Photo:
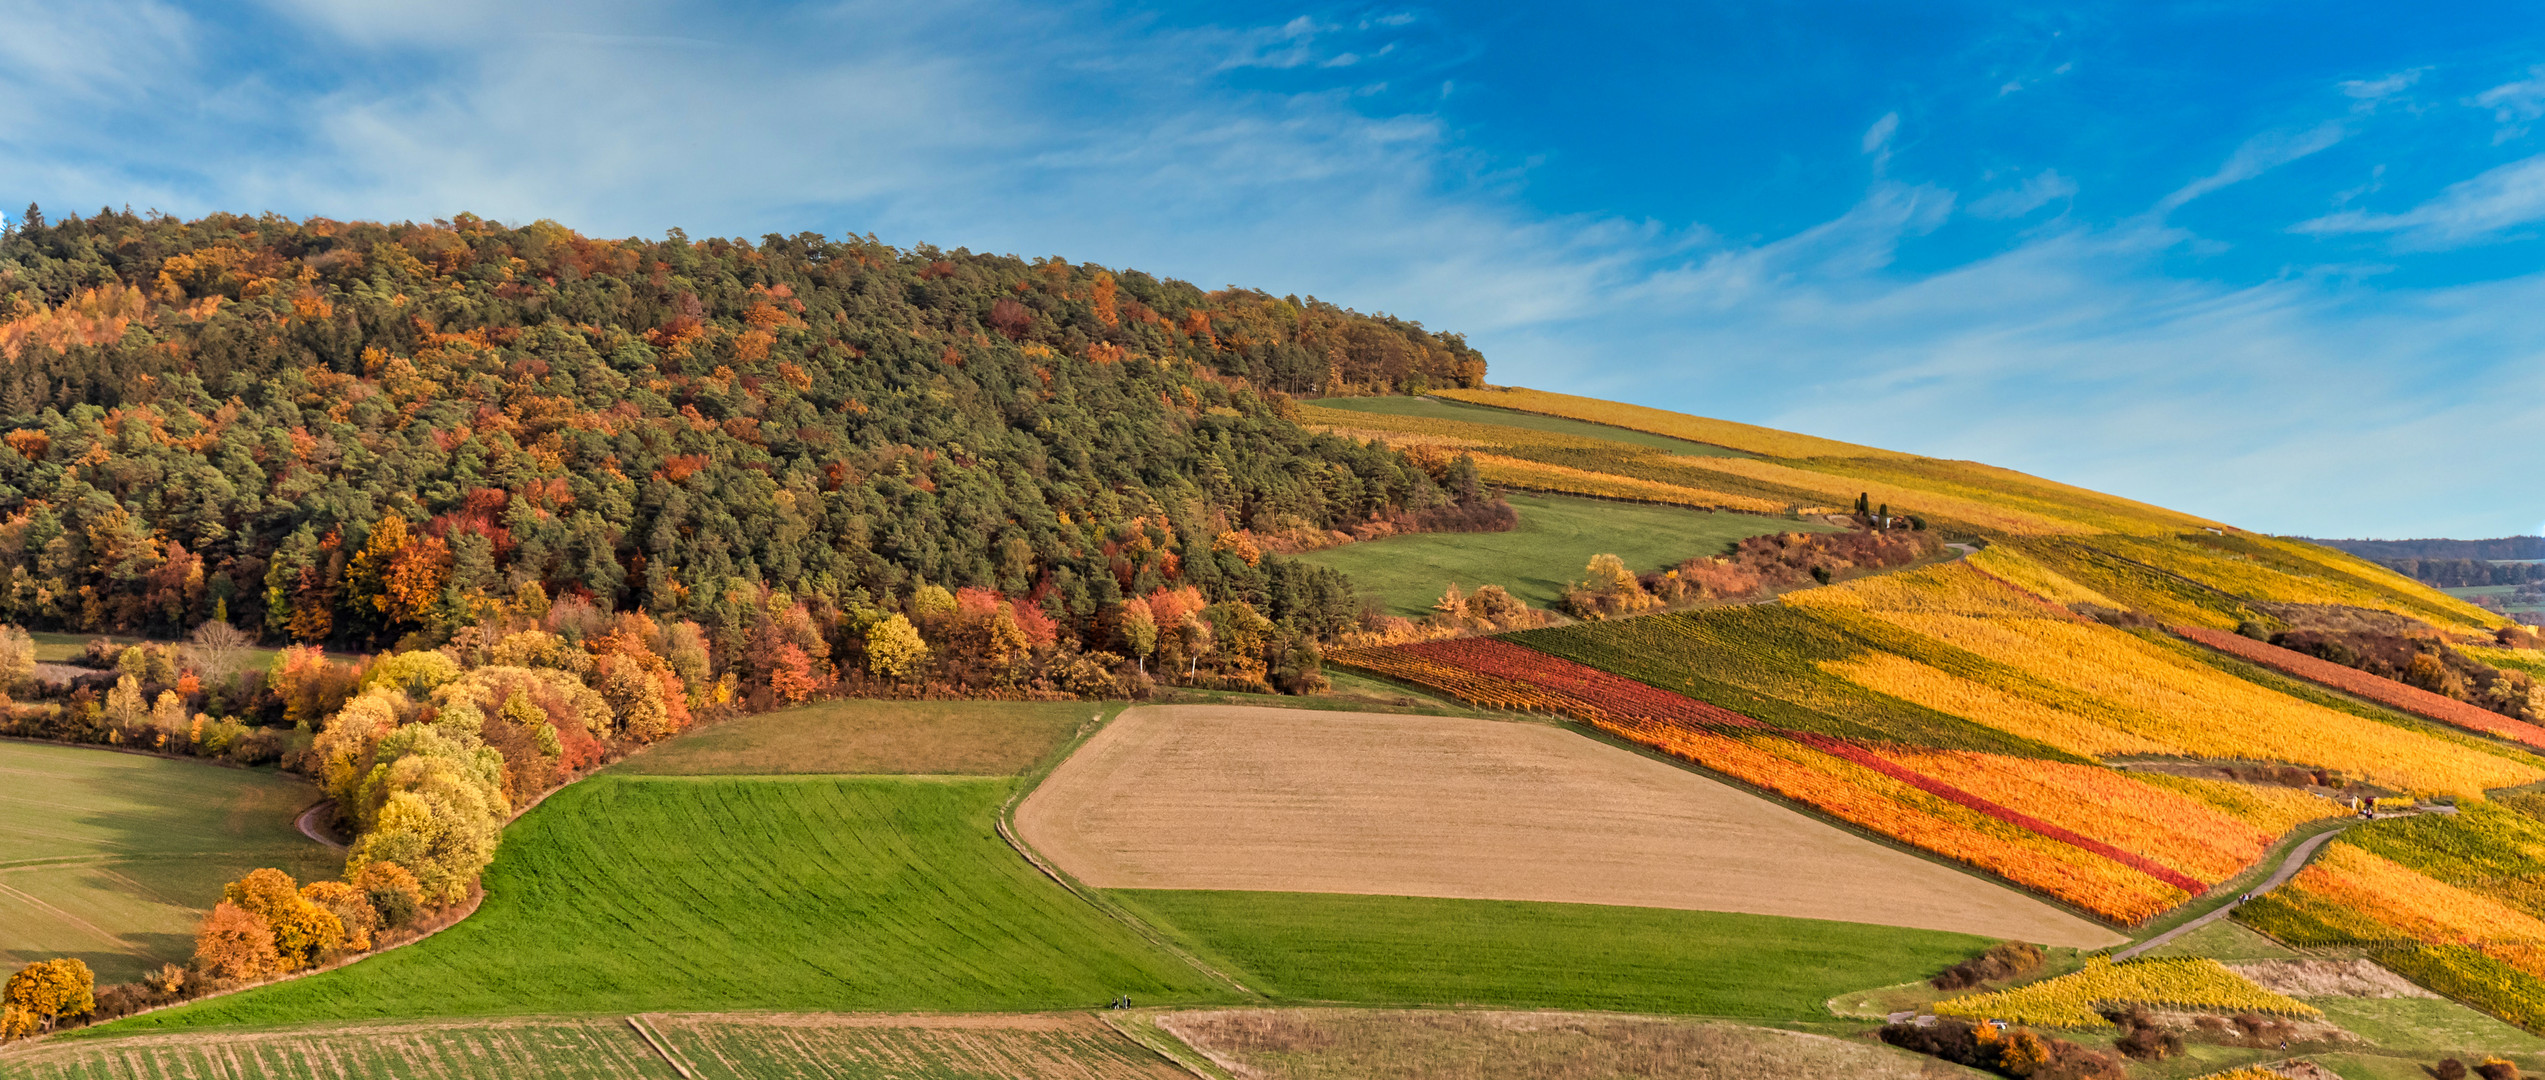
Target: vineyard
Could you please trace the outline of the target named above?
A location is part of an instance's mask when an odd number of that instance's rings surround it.
[[[1949,565],[1866,578],[1791,594],[1781,603],[1719,607],[1469,639],[1335,652],[1330,662],[1442,692],[1484,707],[1560,714],[1897,841],[1969,866],[2121,924],[2137,924],[2238,875],[2295,826],[2344,812],[2346,804],[2302,791],[2115,770],[2099,762],[2118,755],[2286,763],[2417,793],[2464,795],[2545,779],[2536,759],[2305,701],[2209,665],[2170,642],[2082,618],[1991,568],[2071,598],[2104,594],[2011,551],[1979,565]]]
[[[2494,804],[2466,806],[2458,815],[2428,815],[2382,821],[2349,831],[2287,885],[2238,908],[2236,919],[2286,943],[2303,947],[2370,948],[2379,962],[2422,985],[2535,1031],[2545,1031],[2545,886],[2545,824]]]
[[[1967,751],[1917,751],[1808,731],[1775,728],[1732,710],[1500,640],[1472,639],[1338,653],[1335,661],[1495,707],[1554,712],[1818,809],[1834,817],[1978,868],[2122,923],[2139,922],[2231,876],[2260,853],[2276,834],[2194,797],[2094,767]]]
[[[1972,462],[1934,460],[1733,423],[1518,388],[1436,390],[1424,403],[1302,409],[1305,423],[1438,455],[1471,454],[1489,484],[1748,511],[1858,504],[1902,515],[1974,548],[1956,563],[1849,578],[1765,602],[1601,619],[1480,639],[1331,652],[1327,660],[1487,707],[1555,714],[2121,925],[2137,925],[2243,875],[2294,830],[2347,812],[2356,798],[2389,812],[2453,800],[2463,811],[2383,820],[2329,847],[2295,881],[2237,911],[2242,922],[2292,945],[2371,949],[2420,982],[2545,1032],[2545,825],[2485,800],[2486,793],[2545,781],[2545,727],[2232,633],[2242,626],[2344,625],[2343,619],[2407,617],[2454,637],[2489,636],[2501,618],[2347,554]],[[2100,1025],[2095,1009],[2114,1002],[2307,1013],[2213,965],[2170,962],[2103,966],[2010,994],[1968,999],[1955,1007],[2035,1023]],[[2503,670],[2545,671],[2535,650],[2471,648],[2466,654]]]
[[[2199,627],[2183,627],[2176,630],[2181,636],[2228,654],[2432,720],[2545,750],[2545,728],[2518,720],[2426,690],[2240,635]]]
[[[2110,1025],[2099,1012],[2110,1007],[2131,1005],[2194,1010],[2253,1012],[2320,1018],[2321,1011],[2294,999],[2264,989],[2212,959],[2161,959],[2117,963],[2099,957],[2077,972],[2018,988],[1945,1000],[1932,1006],[1938,1015],[2005,1020],[2021,1024],[2086,1029]]]
[[[1374,439],[1413,453],[1471,454],[1483,481],[1500,487],[1712,509],[1725,509],[1774,514],[1801,507],[1832,500],[1798,491],[1685,473],[1662,464],[1692,450],[1712,449],[1686,444],[1672,450],[1583,434],[1444,417],[1373,412],[1308,405],[1300,407],[1300,421],[1318,431],[1359,439]]]

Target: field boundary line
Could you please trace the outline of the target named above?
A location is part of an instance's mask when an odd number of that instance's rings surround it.
[[[683,1080],[696,1080],[694,1072],[673,1054],[663,1041],[642,1022],[639,1015],[628,1015],[625,1020]]]
[[[1551,714],[1562,718],[1563,726],[1583,736],[1695,774],[1782,807],[1884,847],[2010,891],[2120,935],[2125,945],[2133,928],[1966,863],[1909,844],[1904,841],[1832,815],[1819,808],[1698,763],[1647,747],[1560,713]]]
[[[1148,1030],[1119,1018],[1108,1011],[1097,1013],[1100,1020],[1126,1037],[1200,1080],[1226,1080],[1230,1074],[1204,1069],[1164,1046],[1156,1045],[1159,1040],[1177,1038],[1172,1032],[1157,1023],[1157,1014],[1147,1016]],[[1219,1064],[1207,1052],[1192,1048],[1215,1066]],[[1159,1033],[1154,1037],[1149,1031]]]
[[[1110,722],[1138,706],[1126,703],[1125,707],[1113,711],[1110,717],[1101,709],[1073,738],[1021,782],[994,815],[994,826],[999,836],[1035,869],[1079,899],[1196,970],[1249,997],[1264,997],[1232,976],[1207,963],[1144,921],[1097,898],[1056,868],[1015,834],[1011,821],[1016,807],[1048,776]]]

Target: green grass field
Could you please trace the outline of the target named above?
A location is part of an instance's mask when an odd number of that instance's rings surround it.
[[[1021,775],[1035,767],[1106,706],[1077,702],[879,701],[831,701],[726,721],[693,732],[632,757],[613,771],[625,774],[678,775],[881,774]]]
[[[487,898],[476,914],[439,935],[332,972],[128,1020],[107,1030],[433,1017],[696,1010],[1030,1010],[1101,1005],[1119,992],[1150,1000],[1220,1000],[1215,984],[1044,878],[994,836],[994,814],[1015,785],[1007,779],[634,777],[604,773],[562,790],[511,826],[485,879]]]
[[[167,1077],[225,1080],[289,1077],[310,1080],[596,1080],[631,1077],[677,1080],[675,1069],[622,1016],[525,1018],[292,1027],[274,1030],[63,1040],[0,1054],[0,1071],[14,1080],[114,1080]],[[756,1080],[769,1077],[821,1077],[842,1080],[1039,1080],[1046,1077],[1119,1077],[1137,1080],[1181,1080],[1188,1075],[1090,1015],[968,1018],[876,1016],[654,1015],[640,1018],[700,1080]]]
[[[1427,1003],[1611,1010],[1789,1020],[1829,1019],[1823,1002],[1839,993],[1926,977],[1994,943],[1971,935],[1769,916],[1551,903],[1292,893],[1124,890],[1107,894],[1172,932],[1204,958],[1224,962],[1250,987],[1280,999],[1381,1004]]]
[[[1348,574],[1361,593],[1400,615],[1426,615],[1452,581],[1468,591],[1482,584],[1499,584],[1533,606],[1552,606],[1595,553],[1617,554],[1631,569],[1646,570],[1721,551],[1727,544],[1745,537],[1791,531],[1834,531],[1831,527],[1753,515],[1514,492],[1508,499],[1521,516],[1517,528],[1505,533],[1429,533],[1400,536],[1308,552],[1298,558]]]
[[[38,959],[73,955],[88,963],[102,983],[129,981],[165,962],[183,962],[192,954],[195,923],[219,896],[220,885],[260,866],[276,866],[299,878],[335,876],[341,858],[295,831],[293,816],[320,796],[311,784],[271,770],[251,770],[90,748],[0,740],[0,958],[9,968]]]
[[[1496,425],[1611,442],[1691,456],[1752,457],[1729,448],[1594,423],[1457,402],[1430,397],[1319,398],[1312,403],[1320,407],[1381,415],[1414,417]]]

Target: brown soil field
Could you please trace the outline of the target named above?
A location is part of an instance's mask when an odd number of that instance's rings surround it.
[[[1762,1077],[1846,1077],[1864,1080],[1938,1080],[1981,1075],[1877,1043],[1718,1022],[1582,1013],[1306,1009],[1298,1010],[1240,1010],[1162,1014],[1155,1022],[1243,1080],[1606,1080],[1613,1077],[1669,1077],[1690,1080],[1751,1080]]]
[[[2110,930],[2014,890],[1871,841],[1733,787],[1552,725],[1446,717],[1317,712],[1234,706],[1163,706],[1130,709],[1063,762],[1015,813],[1019,835],[1068,872],[1095,887],[1318,892],[1566,902],[1780,915],[1961,932],[2080,947],[2101,947],[2125,940]]]
[[[889,701],[852,700],[827,702],[731,720],[694,731],[616,765],[620,772],[659,775],[886,774],[1017,775],[1031,769],[1102,710],[1100,705],[1074,702]]]

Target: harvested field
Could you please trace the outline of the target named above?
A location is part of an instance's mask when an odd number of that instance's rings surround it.
[[[1553,726],[1456,718],[1308,712],[1235,706],[1175,706],[1131,709],[1066,761],[1016,812],[1020,835],[1078,878],[1103,888],[1279,891],[1545,901],[1766,914],[1942,930],[2083,947],[2117,944],[2120,935],[2004,887],[1878,844],[1700,775]]]
[[[575,1080],[626,1077],[677,1079],[676,1074],[621,1017],[348,1025],[268,1031],[57,1039],[0,1054],[7,1076],[29,1080],[122,1080],[126,1078],[186,1077],[192,1080],[244,1080],[267,1077],[292,1077],[313,1080],[512,1080]]]
[[[283,1076],[325,1080],[574,1080],[628,1077],[677,1079],[674,1069],[622,1016],[332,1026],[261,1032],[59,1040],[0,1055],[7,1076],[32,1080],[113,1080],[162,1076],[222,1080]],[[677,1014],[640,1017],[700,1080],[785,1077],[897,1080],[1065,1080],[1105,1078],[1181,1080],[1188,1075],[1090,1014],[963,1015],[959,1016],[844,1014]]]
[[[306,781],[269,770],[252,770],[81,747],[0,740],[0,962],[9,970],[32,960],[71,955],[88,962],[102,983],[132,980],[165,962],[183,962],[192,954],[194,927],[224,882],[260,866],[276,866],[297,877],[334,876],[342,857],[297,833],[291,819],[319,795]]]
[[[1876,1043],[1726,1023],[1645,1017],[1553,1012],[1470,1012],[1309,1009],[1172,1013],[1158,1017],[1157,1024],[1246,1080],[1567,1080],[1571,1078],[1668,1077],[1690,1080],[1751,1080],[1758,1077],[1848,1077],[1863,1080],[1902,1080],[1963,1074],[1961,1070]]]
[[[826,702],[727,721],[694,731],[628,759],[613,771],[644,775],[925,774],[946,775],[1016,775],[1028,771],[1097,714],[1101,706],[1075,702],[888,701],[849,700]]]
[[[646,1018],[701,1079],[785,1077],[999,1080],[1187,1080],[1188,1074],[1090,1013],[937,1016],[830,1014],[757,1016],[677,1015]]]
[[[2293,997],[2405,998],[2435,998],[2434,994],[2367,959],[2298,959],[2294,960],[2268,960],[2231,963],[2226,966],[2265,989]]]

